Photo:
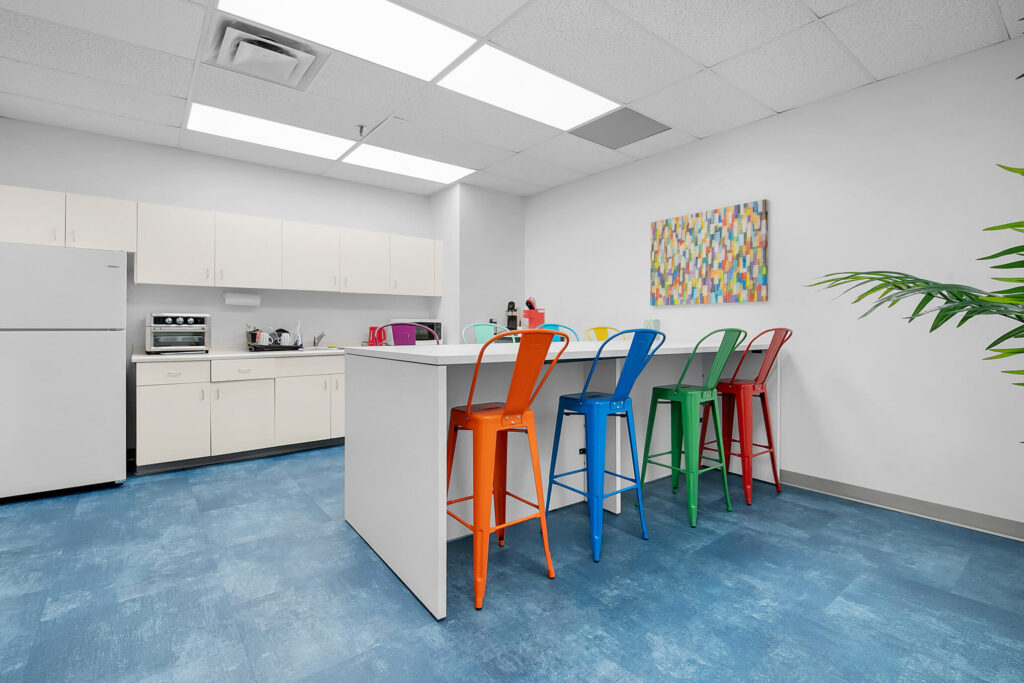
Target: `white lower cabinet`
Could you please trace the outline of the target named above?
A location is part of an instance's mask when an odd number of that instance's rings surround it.
[[[170,384],[138,387],[136,394],[136,466],[145,466],[160,463],[207,457],[211,455],[211,383]]]
[[[275,380],[271,379],[214,383],[211,413],[211,455],[218,455],[267,448],[275,445]]]
[[[330,377],[332,390],[331,397],[331,438],[339,438],[344,437],[345,431],[345,404],[344,400],[345,384],[345,378],[344,374],[335,374]]]
[[[277,441],[279,445],[323,440],[331,438],[331,377],[326,375],[312,375],[314,376],[280,377],[276,378],[276,427]]]

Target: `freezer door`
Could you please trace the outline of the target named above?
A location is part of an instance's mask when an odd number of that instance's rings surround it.
[[[10,244],[0,244],[0,330],[21,329],[124,329],[126,316],[127,258],[125,252]]]
[[[126,469],[126,353],[124,332],[91,331],[79,332],[20,332],[0,331],[0,498],[79,486],[125,480]]]

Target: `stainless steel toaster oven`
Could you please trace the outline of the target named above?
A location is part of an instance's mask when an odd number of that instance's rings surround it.
[[[145,351],[150,354],[167,353],[208,353],[210,349],[210,315],[203,313],[158,313],[147,316]]]

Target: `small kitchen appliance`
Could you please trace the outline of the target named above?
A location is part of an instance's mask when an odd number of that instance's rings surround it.
[[[172,353],[208,353],[211,347],[210,326],[210,315],[205,313],[157,313],[148,315],[146,323],[146,338],[145,351],[149,354]]]

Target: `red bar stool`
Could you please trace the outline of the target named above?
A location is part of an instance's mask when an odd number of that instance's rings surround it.
[[[724,461],[727,469],[732,452],[732,443],[738,441],[740,446],[738,454],[741,458],[743,485],[746,503],[750,505],[752,501],[752,457],[766,453],[770,455],[777,492],[781,492],[769,411],[766,397],[765,382],[782,346],[794,334],[789,328],[770,328],[754,336],[749,342],[731,379],[717,383],[717,389],[722,399],[724,445],[725,451]],[[755,378],[744,380],[736,378],[754,342],[770,332],[772,336],[769,348],[765,351],[760,369]],[[760,400],[768,444],[753,444],[753,428],[752,424],[753,400],[756,396]],[[706,431],[709,415],[709,408],[705,406],[701,428],[700,442],[702,446],[701,453],[705,450],[717,451],[714,440],[705,442]],[[739,426],[739,438],[733,438],[733,417],[735,413]],[[764,450],[753,452],[755,446]]]
[[[473,532],[474,581],[475,607],[481,610],[485,593],[490,534],[496,532],[500,546],[504,545],[505,529],[511,525],[539,518],[549,578],[555,578],[549,547],[534,416],[530,406],[569,343],[569,338],[565,333],[549,330],[517,330],[494,335],[484,343],[479,353],[466,405],[451,409],[447,448],[447,479],[449,488],[458,431],[465,430],[473,431],[473,495],[447,501],[447,506],[468,500],[473,500],[473,523],[465,521],[449,509],[447,513]],[[471,404],[483,355],[490,343],[510,335],[519,335],[520,341],[507,397],[504,403]],[[536,504],[506,490],[508,432],[524,432],[528,438],[536,490]],[[537,512],[506,523],[506,506],[508,496],[534,508]],[[537,379],[543,366],[554,336],[563,337],[564,341],[538,384]],[[491,507],[493,495],[495,524],[491,526]]]

